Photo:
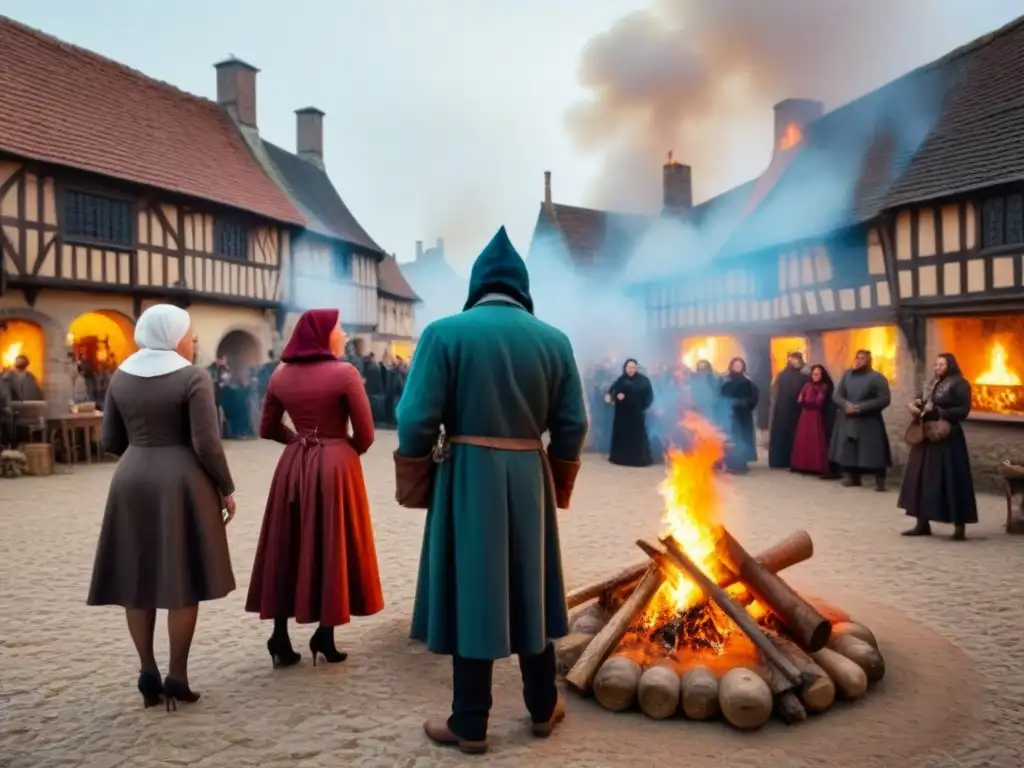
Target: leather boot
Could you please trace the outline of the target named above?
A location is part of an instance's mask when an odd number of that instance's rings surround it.
[[[862,484],[859,476],[852,473],[847,473],[844,477],[841,484],[844,487],[858,487]]]
[[[954,526],[954,532],[951,539],[958,541],[962,541],[966,539],[965,528],[965,524],[958,524]]]
[[[429,719],[424,724],[424,731],[429,738],[437,744],[443,746],[457,747],[462,753],[472,755],[487,753],[488,745],[486,739],[479,741],[471,741],[463,739],[451,731],[445,718]]]
[[[532,734],[536,737],[541,738],[547,738],[553,733],[555,729],[565,718],[565,710],[562,698],[559,695],[554,711],[548,721],[541,723],[531,723]]]

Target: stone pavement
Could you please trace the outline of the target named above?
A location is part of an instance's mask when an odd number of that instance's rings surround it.
[[[817,545],[814,559],[790,571],[793,584],[844,606],[876,631],[888,662],[889,676],[866,699],[789,729],[776,724],[754,734],[740,734],[721,725],[650,721],[638,714],[613,715],[568,694],[569,719],[551,740],[536,742],[527,735],[514,662],[501,662],[497,671],[490,755],[472,759],[427,745],[420,728],[425,716],[445,713],[450,698],[447,661],[412,647],[406,639],[424,514],[400,509],[393,503],[391,467],[394,434],[382,432],[365,462],[388,609],[338,631],[340,644],[352,653],[347,664],[312,668],[305,644],[310,628],[293,632],[304,662],[296,668],[273,671],[264,644],[269,628],[242,610],[263,504],[279,447],[258,441],[230,443],[228,455],[238,483],[238,516],[228,531],[239,589],[225,600],[203,606],[191,666],[193,685],[205,695],[200,703],[169,714],[160,709],[144,710],[135,688],[136,660],[120,611],[83,605],[111,466],[78,467],[73,474],[0,482],[0,767],[25,768],[56,766],[358,766],[387,768],[458,765],[612,767],[638,764],[783,768],[819,766],[898,766],[902,768],[1020,768],[1024,758],[1024,541],[1000,532],[1004,502],[996,496],[980,498],[982,520],[965,543],[900,538],[907,521],[895,508],[895,492],[884,495],[762,469],[732,481],[725,522],[754,551],[797,528],[807,528]],[[563,513],[562,544],[569,583],[575,585],[638,559],[633,540],[659,532],[661,467],[630,471],[588,456],[570,513]],[[166,660],[166,642],[159,631],[158,657]]]

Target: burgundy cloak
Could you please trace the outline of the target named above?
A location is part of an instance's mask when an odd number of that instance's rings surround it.
[[[318,622],[328,627],[348,623],[351,617],[373,615],[384,608],[368,500],[359,456],[367,451],[375,437],[370,407],[360,374],[352,365],[338,361],[329,348],[330,334],[339,321],[337,310],[311,310],[302,315],[282,355],[283,364],[271,376],[262,413],[260,437],[285,444],[271,484],[245,608],[263,618],[293,617],[300,623]],[[281,422],[286,411],[296,430],[292,431]]]

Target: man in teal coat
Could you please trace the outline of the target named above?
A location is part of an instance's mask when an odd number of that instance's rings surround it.
[[[437,444],[442,424],[446,435],[445,458],[436,468],[426,521],[412,625],[412,637],[426,642],[430,651],[453,656],[453,704],[450,718],[427,721],[425,731],[433,741],[469,752],[485,752],[494,660],[518,654],[534,735],[547,736],[565,715],[556,690],[555,652],[551,641],[569,633],[556,510],[568,507],[587,427],[582,385],[571,345],[564,333],[534,317],[527,269],[502,227],[480,255],[472,268],[468,299],[462,313],[433,322],[422,333],[397,413],[399,446],[394,460],[400,477],[400,464],[428,456]],[[546,431],[550,438],[546,451],[540,439]]]

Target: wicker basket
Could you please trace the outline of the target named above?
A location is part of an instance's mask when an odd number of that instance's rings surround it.
[[[53,472],[53,448],[51,444],[47,443],[30,443],[23,444],[20,448],[27,458],[27,474],[37,476],[50,476]]]

